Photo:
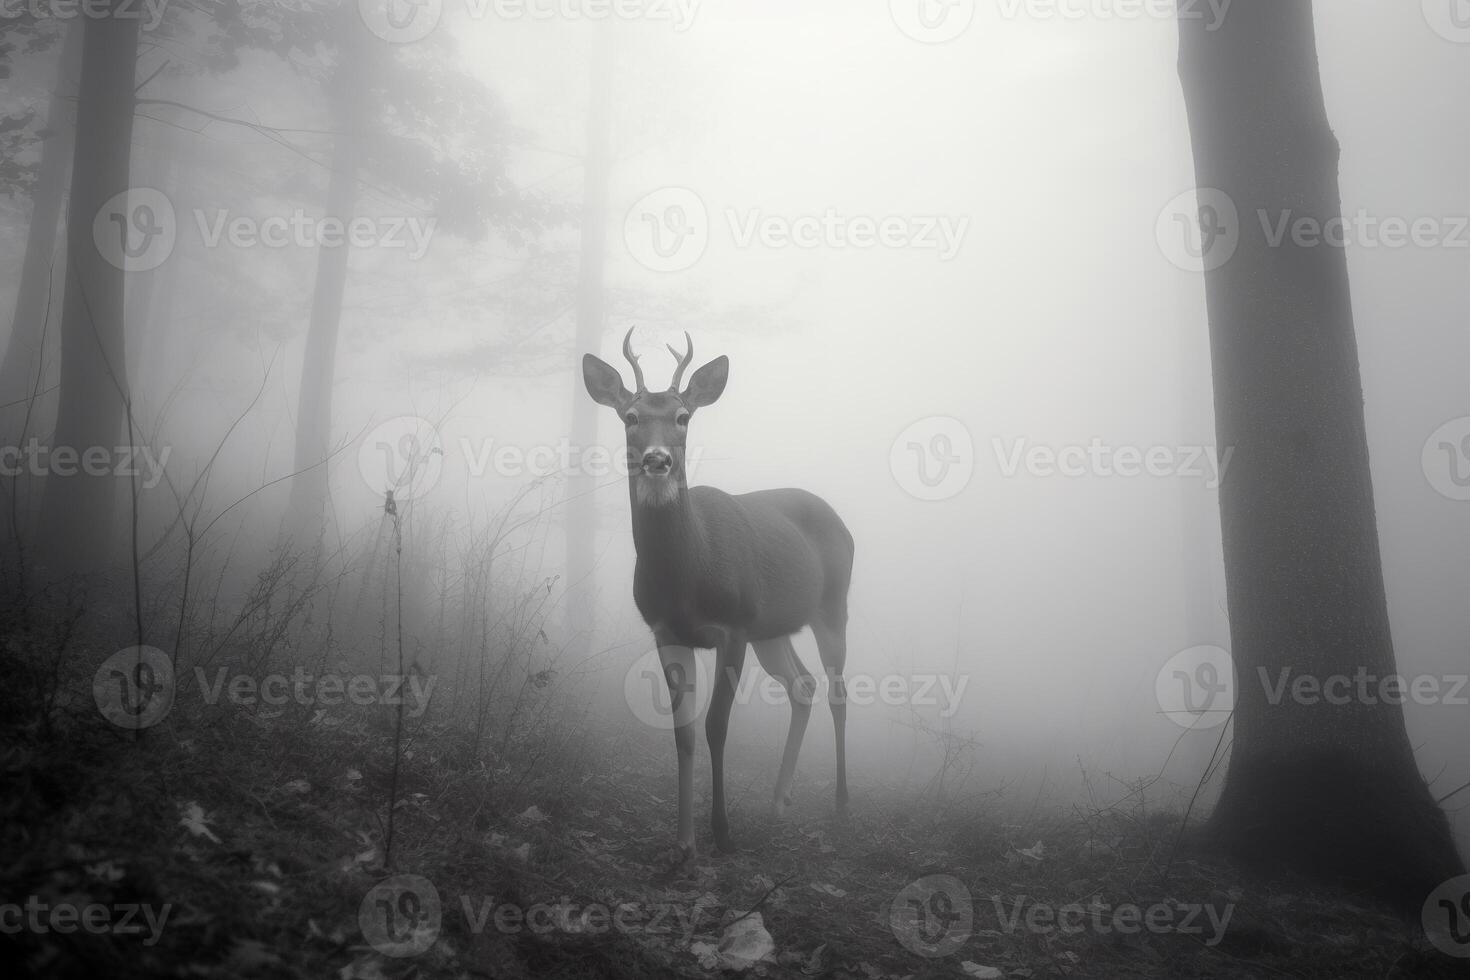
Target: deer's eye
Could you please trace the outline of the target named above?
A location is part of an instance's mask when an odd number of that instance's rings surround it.
[[[685,411],[680,411],[676,417],[676,425],[683,427],[687,427],[691,417],[689,412]]]
[[[638,417],[635,411],[629,411],[625,414],[624,418],[626,425],[631,427],[637,424]]]

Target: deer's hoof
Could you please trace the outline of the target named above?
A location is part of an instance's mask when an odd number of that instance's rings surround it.
[[[786,816],[788,808],[792,803],[792,799],[790,795],[774,799],[771,806],[771,814],[774,819],[782,819]]]

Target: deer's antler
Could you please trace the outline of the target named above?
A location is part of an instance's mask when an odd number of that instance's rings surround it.
[[[670,345],[665,345],[678,362],[671,384],[671,390],[677,392],[684,372],[692,360],[693,354],[692,338],[686,330],[685,334],[687,345],[687,352],[682,355]]]
[[[639,358],[633,352],[631,346],[631,338],[634,328],[631,326],[624,339],[622,348],[624,356],[632,366],[637,392],[642,393],[647,391],[643,375],[638,362]]]

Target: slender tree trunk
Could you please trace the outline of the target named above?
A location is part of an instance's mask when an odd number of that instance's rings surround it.
[[[67,221],[67,271],[61,327],[61,361],[57,422],[52,443],[52,467],[46,481],[41,518],[41,557],[55,571],[102,571],[114,554],[115,503],[125,486],[109,466],[102,471],[78,464],[90,452],[105,451],[108,460],[119,443],[128,399],[123,317],[124,272],[101,254],[93,238],[94,220],[109,200],[128,189],[139,22],[135,17],[104,16],[85,20],[77,130]]]
[[[598,350],[606,322],[604,277],[606,224],[611,163],[610,134],[612,56],[610,28],[602,25],[593,41],[582,216],[576,339],[572,357],[578,366],[584,352]],[[580,462],[597,437],[596,408],[580,384],[581,374],[579,366],[573,372],[571,441],[578,453],[577,467],[568,482],[568,506],[566,522],[566,559],[568,582],[566,617],[569,652],[576,656],[587,652],[595,623],[594,549],[596,534],[595,481]]]
[[[0,439],[5,444],[13,444],[24,437],[50,429],[49,421],[38,418],[36,393],[47,387],[49,373],[43,369],[47,324],[62,305],[60,297],[53,297],[54,271],[65,264],[57,259],[58,225],[70,170],[76,130],[76,98],[80,73],[83,33],[80,23],[68,27],[60,54],[56,87],[49,106],[28,235],[9,339],[0,371]]]
[[[1318,69],[1310,0],[1236,3],[1219,29],[1209,30],[1181,0],[1181,66],[1199,186],[1225,192],[1239,211],[1235,254],[1206,274],[1218,443],[1236,451],[1220,495],[1230,625],[1237,681],[1233,744],[1226,782],[1208,829],[1214,840],[1245,860],[1300,870],[1370,891],[1415,912],[1437,883],[1464,870],[1444,819],[1417,768],[1399,704],[1354,694],[1343,703],[1273,693],[1284,671],[1325,683],[1335,675],[1389,677],[1395,670],[1378,543],[1345,250],[1271,243],[1261,231],[1261,217],[1339,217],[1338,145],[1328,123]]]
[[[125,306],[126,333],[129,339],[130,363],[128,375],[132,382],[134,394],[134,417],[146,424],[157,423],[155,412],[162,395],[159,384],[159,361],[166,358],[173,293],[176,287],[178,263],[170,262],[156,268],[134,273],[129,277]],[[145,144],[141,139],[132,167],[134,178],[138,183],[161,191],[173,201],[179,213],[183,212],[176,188],[177,156],[179,150],[178,129],[165,125],[152,134]]]
[[[329,489],[327,460],[331,450],[332,400],[337,346],[351,246],[345,239],[339,246],[318,248],[316,277],[300,380],[291,509],[293,531],[307,540],[318,538],[323,528]],[[357,196],[356,181],[362,153],[362,135],[366,114],[363,30],[354,13],[343,26],[341,60],[331,86],[340,130],[335,140],[324,217],[339,219],[345,227],[352,219]]]

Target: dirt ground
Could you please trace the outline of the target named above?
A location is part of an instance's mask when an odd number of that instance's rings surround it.
[[[463,735],[427,728],[411,732],[400,764],[391,856],[385,853],[393,736],[350,719],[269,717],[226,709],[176,716],[139,737],[107,725],[81,696],[58,701],[46,726],[10,712],[0,742],[3,799],[0,952],[15,976],[88,977],[706,977],[744,973],[768,977],[1306,978],[1459,976],[1462,963],[1437,954],[1417,926],[1354,899],[1286,880],[1261,881],[1194,852],[1175,815],[1132,803],[1006,818],[1003,805],[991,798],[918,799],[856,773],[848,818],[834,817],[830,784],[804,773],[792,812],[778,821],[765,808],[775,759],[731,743],[731,815],[738,851],[719,854],[707,835],[707,763],[699,766],[700,855],[683,868],[669,865],[674,789],[671,740],[648,733],[612,743],[583,734],[550,746],[504,744],[498,754],[468,751]]]

